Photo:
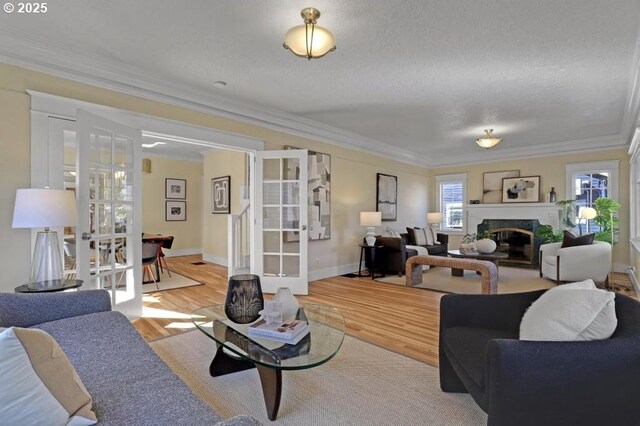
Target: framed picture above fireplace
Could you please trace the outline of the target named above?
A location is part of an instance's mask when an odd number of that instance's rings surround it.
[[[540,190],[540,176],[525,176],[523,177],[503,178],[502,183],[502,203],[539,202]]]
[[[509,171],[485,172],[483,175],[483,198],[482,202],[485,204],[500,203],[502,200],[502,182],[503,178],[511,178],[520,176],[520,170],[511,170]]]

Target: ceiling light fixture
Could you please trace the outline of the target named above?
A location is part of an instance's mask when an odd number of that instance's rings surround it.
[[[286,33],[283,47],[289,50],[295,55],[301,57],[305,57],[309,60],[319,58],[336,49],[335,39],[332,33],[326,29],[317,25],[317,20],[320,16],[319,10],[311,7],[301,10],[301,15],[304,21],[304,25],[295,26]]]
[[[159,145],[163,145],[167,143],[163,142],[157,141],[157,142],[145,144],[142,144],[142,147],[147,148],[152,148]]]
[[[486,134],[485,136],[477,139],[476,142],[480,147],[487,149],[489,149],[495,146],[502,141],[502,140],[503,139],[492,136],[493,129],[488,129],[484,130]]]

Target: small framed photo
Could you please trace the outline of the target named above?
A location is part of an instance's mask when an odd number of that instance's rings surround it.
[[[523,177],[503,178],[502,183],[502,202],[505,203],[533,202],[539,202],[540,190],[540,176],[525,176]]]
[[[211,197],[211,210],[212,214],[230,214],[230,204],[231,200],[230,195],[230,176],[223,176],[221,177],[212,178],[211,183],[211,188],[212,192]]]
[[[186,199],[186,179],[165,178],[165,199]]]
[[[165,220],[168,221],[186,221],[186,201],[165,201],[166,205]]]

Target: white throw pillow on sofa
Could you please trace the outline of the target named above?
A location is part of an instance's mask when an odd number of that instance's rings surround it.
[[[0,333],[0,369],[3,375],[0,381],[0,424],[8,426],[21,425],[83,426],[96,424],[96,417],[91,409],[92,403],[91,398],[72,365],[56,341],[47,333],[41,330],[11,327]]]
[[[592,280],[588,280],[580,282],[562,285],[549,290],[545,293],[529,307],[522,319],[520,327],[520,339],[536,341],[578,341],[607,339],[613,334],[617,326],[617,320],[615,312],[614,293],[596,288]]]
[[[420,246],[424,246],[428,245],[427,241],[427,237],[424,229],[422,228],[414,228],[414,232],[416,245]]]

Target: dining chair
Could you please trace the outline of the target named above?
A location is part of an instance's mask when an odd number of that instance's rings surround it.
[[[153,281],[159,290],[159,286],[152,268],[158,261],[158,252],[161,246],[161,243],[153,242],[142,242],[142,248],[143,284],[145,280],[145,275]]]

